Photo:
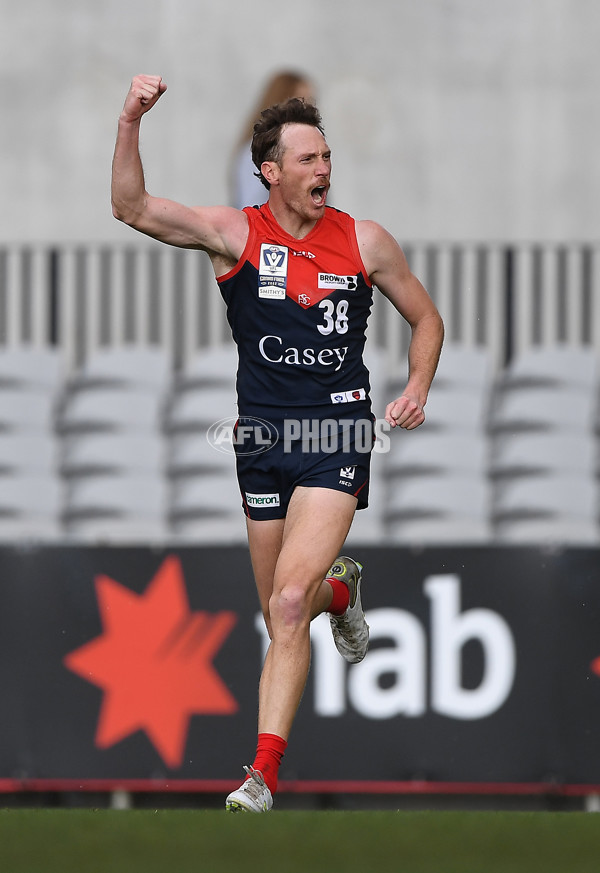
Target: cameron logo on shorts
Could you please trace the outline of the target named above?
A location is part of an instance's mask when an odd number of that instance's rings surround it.
[[[300,366],[315,366],[316,364],[327,367],[334,366],[334,371],[340,370],[348,350],[348,346],[339,348],[325,348],[318,351],[312,348],[299,349],[295,347],[284,348],[284,342],[281,337],[273,335],[262,336],[258,345],[261,356],[269,362]]]
[[[247,503],[249,507],[257,508],[280,507],[280,498],[279,493],[265,494],[255,494],[246,492],[245,495]]]

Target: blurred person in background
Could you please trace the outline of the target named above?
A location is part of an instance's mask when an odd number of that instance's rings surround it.
[[[190,207],[147,193],[139,149],[140,121],[167,89],[160,76],[136,76],[133,81],[120,116],[112,171],[112,204],[115,217],[143,233],[168,244],[205,251],[210,258],[238,350],[237,394],[239,415],[235,445],[237,471],[256,586],[270,640],[260,679],[256,754],[246,780],[226,798],[227,811],[266,812],[272,808],[282,758],[308,676],[311,649],[310,623],[317,615],[328,613],[336,649],[350,663],[359,663],[368,651],[369,631],[361,603],[361,564],[340,554],[356,512],[367,507],[375,419],[371,410],[369,374],[363,360],[366,327],[375,285],[410,325],[409,376],[402,395],[387,404],[385,418],[391,427],[414,429],[425,420],[424,408],[441,350],[444,329],[439,313],[419,280],[412,274],[400,246],[389,232],[373,221],[359,220],[327,205],[332,161],[318,108],[296,97],[264,110],[254,128],[251,157],[270,196],[266,204],[238,209],[226,206]],[[256,437],[256,421],[266,422],[278,434],[268,451],[262,451],[262,433]],[[291,436],[290,423],[310,430]]]
[[[275,74],[268,80],[254,109],[248,116],[235,149],[230,169],[230,204],[239,210],[247,206],[262,205],[268,200],[268,191],[257,176],[257,169],[252,161],[251,146],[254,125],[258,120],[262,111],[266,108],[283,102],[292,97],[298,97],[310,103],[315,103],[315,92],[309,77],[298,72],[286,70]]]

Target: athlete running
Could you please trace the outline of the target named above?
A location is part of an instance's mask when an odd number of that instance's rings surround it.
[[[280,764],[309,671],[311,619],[328,612],[336,646],[345,659],[354,664],[366,656],[369,635],[361,601],[361,564],[340,554],[356,510],[367,506],[372,425],[368,372],[361,359],[374,286],[385,295],[411,327],[408,382],[402,395],[388,403],[384,416],[391,426],[412,429],[424,422],[424,408],[441,350],[444,329],[438,311],[418,279],[411,273],[401,248],[389,232],[373,221],[358,221],[326,205],[331,175],[331,156],[317,108],[296,98],[264,111],[254,130],[251,156],[270,197],[263,207],[188,207],[147,193],[139,150],[140,121],[167,89],[160,76],[140,75],[133,80],[120,117],[112,172],[112,204],[115,217],[145,234],[172,245],[205,251],[212,262],[239,354],[237,382],[240,439],[236,440],[236,464],[256,585],[270,641],[260,680],[257,751],[244,783],[225,800],[228,811],[264,812],[272,808]],[[247,422],[266,421],[268,434],[259,434]],[[274,433],[273,448],[257,452]]]

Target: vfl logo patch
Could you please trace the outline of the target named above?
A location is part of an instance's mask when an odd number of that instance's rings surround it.
[[[264,243],[261,245],[259,270],[258,293],[260,298],[271,299],[285,299],[287,282],[288,266],[288,251],[287,247]]]
[[[319,273],[318,278],[318,288],[331,290],[334,289],[341,289],[349,291],[357,290],[357,284],[358,276],[345,276],[327,273]]]
[[[341,468],[339,473],[340,477],[352,480],[354,479],[355,475],[356,466],[347,466]]]
[[[268,246],[264,243],[261,247],[261,254],[263,262],[267,269],[273,272],[280,271],[287,259],[287,249],[274,245]]]

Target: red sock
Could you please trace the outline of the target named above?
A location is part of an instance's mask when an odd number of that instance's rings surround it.
[[[288,742],[277,735],[268,733],[259,733],[258,737],[256,757],[253,764],[253,768],[261,772],[267,786],[274,796],[277,789],[279,767]]]
[[[325,580],[332,587],[333,593],[333,597],[330,605],[327,610],[331,615],[342,615],[348,609],[350,594],[348,586],[341,580],[334,577],[329,577]]]

